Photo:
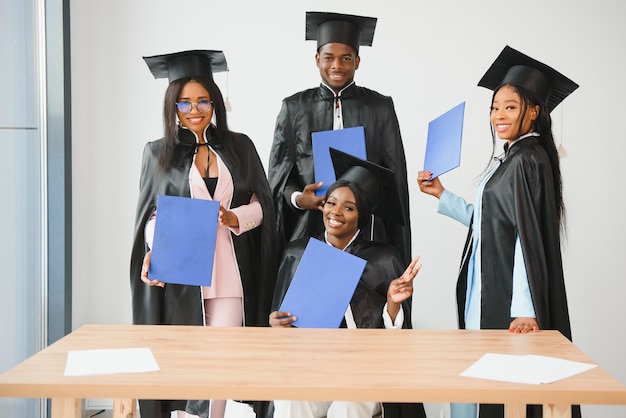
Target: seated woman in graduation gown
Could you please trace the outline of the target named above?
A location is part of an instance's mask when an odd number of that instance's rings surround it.
[[[390,329],[411,328],[411,298],[413,290],[412,282],[421,267],[418,263],[419,256],[415,257],[407,268],[403,265],[397,249],[390,244],[370,241],[362,237],[361,229],[367,226],[373,212],[394,219],[403,219],[393,214],[399,209],[399,201],[393,185],[393,173],[385,168],[338,151],[330,149],[336,174],[339,179],[328,188],[322,208],[325,232],[316,239],[366,260],[366,264],[341,325],[346,328],[385,328]],[[426,417],[422,403],[390,404],[377,402],[311,401],[293,401],[275,400],[274,405],[274,418],[294,417],[307,418],[325,417],[332,418],[372,417],[384,411],[384,417]],[[309,237],[290,242],[284,252],[280,265],[269,324],[274,327],[291,327],[299,312],[281,312],[279,308],[293,278],[308,242]]]

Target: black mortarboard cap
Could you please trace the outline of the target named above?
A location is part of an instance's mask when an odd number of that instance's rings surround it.
[[[493,90],[504,84],[511,84],[523,87],[533,92],[545,102],[550,112],[570,94],[580,86],[552,68],[506,45],[500,54],[478,83],[478,85]]]
[[[223,52],[214,50],[192,50],[153,56],[143,58],[155,78],[168,78],[170,83],[181,78],[194,77],[204,77],[213,78],[213,73],[225,71],[228,71],[227,63]]]
[[[383,217],[402,226],[404,222],[395,177],[392,170],[333,148],[329,148],[331,159],[332,160],[337,180],[346,180],[355,183],[363,193],[364,197],[368,200],[371,212],[376,215]]]
[[[305,40],[317,40],[317,49],[326,44],[332,42],[337,42],[347,44],[353,47],[358,55],[359,45],[372,46],[377,18],[326,12],[306,12],[306,21]]]

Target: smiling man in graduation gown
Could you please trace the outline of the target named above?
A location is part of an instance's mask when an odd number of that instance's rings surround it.
[[[362,231],[364,238],[391,243],[399,249],[403,264],[411,260],[411,240],[406,162],[399,126],[392,99],[367,88],[355,85],[354,75],[360,64],[359,45],[372,45],[376,18],[330,13],[306,12],[306,40],[317,40],[316,62],[323,82],[318,87],[302,91],[283,100],[282,107],[277,118],[273,143],[270,154],[268,177],[276,208],[278,239],[284,244],[298,238],[317,235],[324,230],[320,210],[321,197],[315,197],[315,190],[320,186],[315,184],[311,133],[360,126],[364,126],[367,160],[392,170],[396,175],[396,185],[400,198],[403,226],[374,215],[371,224]]]

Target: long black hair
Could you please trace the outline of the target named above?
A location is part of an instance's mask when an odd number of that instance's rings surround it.
[[[546,103],[529,90],[523,87],[512,84],[503,84],[493,91],[492,104],[496,94],[502,87],[507,86],[511,88],[520,96],[521,104],[521,112],[518,122],[518,128],[524,119],[529,109],[538,106],[539,110],[537,118],[533,121],[532,130],[540,134],[538,140],[547,153],[551,164],[553,183],[555,194],[555,202],[559,227],[564,233],[565,227],[565,209],[562,192],[562,179],[558,152],[556,147],[552,130],[552,120]],[[493,125],[491,125],[492,138],[494,151],[497,137]],[[492,150],[492,159],[489,161],[493,161],[494,152]]]
[[[358,212],[358,226],[361,230],[370,222],[371,216],[371,212],[369,202],[365,195],[357,184],[351,181],[345,180],[339,180],[330,185],[325,195],[324,202],[326,202],[334,190],[343,187],[347,187],[353,192]]]
[[[160,150],[159,161],[159,165],[164,172],[175,164],[175,150],[178,143],[179,145],[179,127],[177,121],[176,102],[181,91],[186,84],[191,81],[199,82],[208,92],[213,103],[213,113],[215,117],[215,126],[211,134],[212,138],[212,143],[221,144],[227,143],[227,139],[230,133],[227,124],[227,119],[225,106],[223,97],[219,88],[211,78],[205,77],[188,77],[172,81],[168,86],[165,93],[163,111],[164,133],[164,140]]]

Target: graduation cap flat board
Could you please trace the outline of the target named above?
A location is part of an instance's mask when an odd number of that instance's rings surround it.
[[[181,78],[194,77],[205,77],[212,78],[214,73],[218,72],[229,71],[224,53],[217,50],[190,50],[173,53],[152,56],[143,58],[155,78],[168,78],[170,83]]]
[[[328,12],[310,12],[306,12],[305,40],[317,40],[317,49],[326,44],[332,42],[344,43],[353,47],[358,54],[359,46],[372,46],[377,18]]]
[[[322,187],[316,190],[316,196],[324,196],[329,186],[336,181],[335,170],[332,163],[329,149],[334,148],[365,160],[366,158],[366,151],[364,126],[345,128],[344,129],[315,132],[312,133],[312,144],[314,160],[314,169],[315,181],[324,183]]]
[[[162,282],[190,285],[207,286],[211,285],[218,222],[219,206],[219,201],[160,195],[157,202],[157,213],[149,272],[148,276],[152,280],[156,279]]]
[[[521,86],[531,91],[545,102],[550,112],[568,96],[580,86],[553,68],[506,45],[481,79],[477,85],[493,90],[504,84],[511,84]]]
[[[365,260],[314,238],[310,238],[292,280],[279,309],[280,311],[291,312],[298,319],[292,323],[295,327],[305,328],[338,328],[341,323],[366,264]]]
[[[459,166],[460,162],[463,125],[465,102],[462,102],[429,123],[424,166],[424,170],[432,173],[431,180]]]

